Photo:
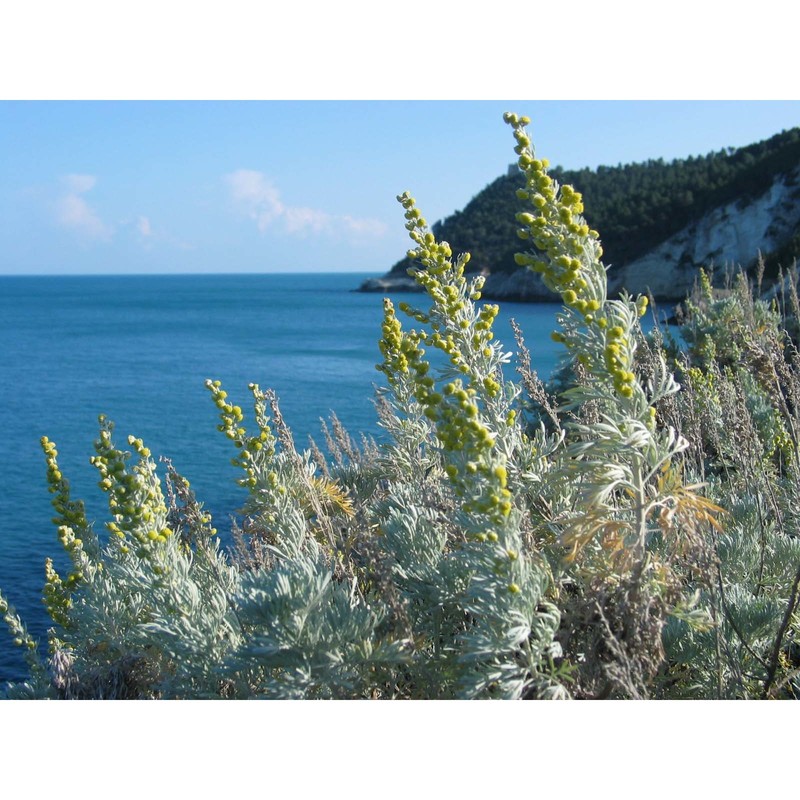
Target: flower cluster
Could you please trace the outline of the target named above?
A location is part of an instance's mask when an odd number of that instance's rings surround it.
[[[533,212],[522,212],[517,215],[519,239],[533,243],[536,253],[519,253],[514,257],[518,265],[527,267],[541,274],[547,287],[561,295],[565,305],[594,322],[594,314],[604,305],[606,285],[604,271],[598,265],[602,252],[597,231],[590,229],[581,215],[583,209],[582,196],[569,186],[560,187],[547,173],[548,160],[536,158],[525,128],[530,118],[509,114],[504,115],[505,121],[513,127],[519,166],[524,175],[526,186],[517,191],[517,197],[530,203]]]
[[[530,443],[521,433],[513,406],[519,391],[503,378],[502,367],[510,357],[494,339],[493,325],[500,308],[493,304],[480,304],[485,277],[465,275],[469,254],[453,258],[448,242],[437,242],[411,196],[407,192],[397,197],[405,211],[406,227],[415,246],[407,255],[418,263],[408,270],[433,303],[425,312],[401,303],[400,309],[425,326],[428,333],[414,342],[414,347],[424,344],[443,354],[447,361],[430,375],[427,366],[411,377],[417,384],[412,394],[425,402],[424,415],[431,423],[441,462],[459,508],[455,520],[466,542],[452,555],[460,570],[471,576],[466,592],[453,600],[477,620],[473,628],[459,639],[466,671],[462,676],[462,696],[517,696],[525,682],[540,671],[540,662],[557,628],[559,615],[544,599],[547,576],[535,559],[525,554],[520,527],[523,518],[522,501],[515,500],[514,489],[521,472],[517,458],[520,447],[528,452]],[[483,662],[484,653],[492,651],[503,666],[494,671]],[[385,326],[399,338],[399,324],[391,313]]]
[[[69,627],[69,610],[72,604],[69,590],[80,581],[82,575],[80,571],[73,571],[68,578],[66,587],[54,568],[52,559],[48,557],[45,562],[45,585],[43,591],[43,601],[49,615],[53,621],[65,628]]]
[[[101,415],[99,436],[95,443],[95,455],[90,460],[100,474],[99,486],[108,496],[108,504],[113,518],[106,525],[124,554],[129,552],[131,541],[135,542],[137,557],[147,559],[153,556],[153,547],[166,543],[172,532],[167,523],[167,508],[150,451],[138,437],[128,436],[128,443],[139,457],[139,461],[128,471],[127,464],[131,457],[131,453],[119,450],[112,442],[113,424]]]
[[[24,684],[8,685],[7,698],[22,698],[45,697],[49,696],[49,677],[38,654],[36,642],[29,633],[25,624],[16,612],[15,608],[9,604],[0,591],[0,613],[15,646],[22,648],[24,658],[30,670],[30,680]]]
[[[70,494],[69,482],[63,476],[57,462],[58,452],[55,444],[46,437],[42,437],[40,442],[46,458],[48,491],[53,495],[52,504],[57,515],[52,521],[57,526],[65,525],[82,534],[89,534],[89,526],[86,519],[83,501],[72,501]]]
[[[384,373],[392,386],[397,390],[401,387],[402,378],[412,377],[411,385],[413,394],[420,403],[424,405],[431,399],[428,390],[434,386],[434,379],[428,375],[431,364],[424,359],[425,351],[420,345],[427,340],[427,333],[414,330],[405,333],[395,313],[393,303],[388,298],[384,300],[384,319],[382,325],[382,336],[378,344],[385,361],[376,368]],[[401,304],[401,309],[408,308],[407,304]]]
[[[52,520],[57,529],[58,538],[74,566],[64,582],[57,573],[50,558],[45,562],[45,583],[43,601],[51,617],[66,627],[66,613],[71,605],[70,595],[85,578],[90,559],[96,559],[99,552],[99,543],[91,525],[87,522],[83,501],[72,501],[68,479],[63,476],[58,464],[58,451],[55,444],[46,437],[42,437],[40,441],[46,459],[48,490],[53,496],[51,502],[56,514]]]
[[[15,610],[0,593],[0,612],[3,616],[3,619],[12,635],[13,639],[15,645],[22,647],[31,652],[35,652],[37,646],[35,641],[28,632],[26,627],[17,614]]]
[[[503,118],[513,128],[519,167],[524,175],[525,187],[518,190],[518,198],[529,203],[532,210],[517,214],[519,237],[533,245],[533,250],[515,254],[516,263],[540,274],[546,286],[560,295],[569,313],[563,320],[563,331],[554,332],[553,339],[576,351],[576,357],[597,379],[609,378],[617,397],[627,401],[634,397],[638,383],[633,371],[635,344],[630,300],[608,300],[605,269],[600,259],[603,253],[598,233],[590,228],[582,216],[583,204],[581,195],[568,185],[560,186],[547,174],[548,160],[536,158],[525,128],[530,119],[509,113]],[[642,317],[647,307],[647,298],[641,296],[634,306],[637,315]]]
[[[416,335],[405,351],[419,353],[420,342],[441,351],[447,358],[447,364],[438,371],[442,382],[438,388],[425,363],[415,358],[415,395],[425,406],[424,414],[432,423],[447,477],[460,503],[465,537],[479,549],[471,556],[478,573],[487,572],[483,586],[511,596],[524,592],[527,598],[531,589],[526,577],[530,565],[520,560],[519,513],[514,513],[514,496],[509,484],[509,470],[514,469],[511,457],[518,438],[515,410],[511,407],[518,391],[502,377],[502,365],[509,357],[494,340],[493,325],[500,308],[495,304],[478,304],[484,282],[482,274],[468,279],[465,273],[469,253],[455,259],[447,242],[437,242],[408,192],[397,197],[405,211],[406,227],[415,246],[407,255],[420,263],[408,270],[433,303],[428,311],[420,311],[403,302],[399,308],[431,331]],[[396,340],[401,341],[400,324],[395,318],[390,302],[386,300],[388,312],[384,324],[384,340],[388,330]],[[511,614],[510,607],[501,603],[502,614]]]
[[[266,397],[257,384],[251,383],[249,387],[254,396],[256,419],[259,430],[255,436],[248,436],[246,429],[242,426],[244,416],[241,408],[228,402],[226,391],[222,389],[220,380],[207,380],[206,385],[219,412],[221,423],[216,427],[237,447],[238,455],[232,459],[232,464],[244,470],[245,477],[237,481],[240,485],[252,490],[260,486],[277,487],[278,481],[276,473],[271,469],[265,469],[270,463],[275,451],[276,440],[270,429],[266,412],[267,404]]]
[[[581,474],[579,503],[582,514],[564,513],[566,524],[560,540],[570,549],[570,557],[599,537],[605,549],[618,554],[617,568],[624,562],[642,565],[651,530],[647,516],[654,507],[649,483],[657,470],[685,447],[685,441],[672,430],[658,432],[655,423],[655,403],[679,389],[662,358],[655,359],[653,373],[645,382],[636,359],[639,318],[646,313],[648,299],[641,297],[634,301],[624,294],[618,299],[608,299],[606,269],[601,261],[602,251],[597,232],[590,229],[582,216],[582,196],[570,186],[559,186],[547,173],[547,162],[536,158],[525,128],[530,119],[509,113],[503,118],[513,129],[519,166],[526,184],[518,192],[518,199],[527,202],[529,210],[517,214],[519,238],[532,243],[532,250],[517,254],[516,262],[540,274],[546,286],[560,295],[566,310],[558,316],[561,327],[551,338],[564,344],[589,378],[563,393],[563,408],[576,411],[591,403],[595,418],[591,423],[569,422],[564,427],[570,439],[562,471],[573,478]]]

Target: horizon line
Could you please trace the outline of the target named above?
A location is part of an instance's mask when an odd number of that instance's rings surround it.
[[[351,275],[355,276],[364,275],[385,274],[388,270],[361,271],[339,270],[317,270],[313,271],[281,271],[259,272],[251,271],[239,272],[90,272],[48,273],[39,272],[23,273],[0,273],[0,278],[58,278],[81,277],[191,277],[260,276],[275,276],[330,275]]]

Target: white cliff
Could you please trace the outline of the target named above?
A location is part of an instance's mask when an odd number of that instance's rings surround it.
[[[617,292],[624,288],[633,294],[650,292],[660,300],[681,300],[691,288],[700,267],[748,267],[757,257],[759,252],[766,254],[779,247],[800,225],[800,166],[790,174],[778,177],[764,194],[748,202],[742,200],[713,209],[700,219],[669,238],[648,253],[618,270],[611,266],[608,273],[610,291]]]

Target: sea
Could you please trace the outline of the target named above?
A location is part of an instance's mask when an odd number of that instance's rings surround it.
[[[216,430],[217,411],[204,384],[207,378],[220,380],[232,401],[248,412],[251,381],[277,392],[282,413],[299,449],[307,448],[310,435],[324,448],[321,422],[334,413],[356,440],[362,434],[383,441],[372,399],[384,376],[376,370],[382,315],[382,295],[354,291],[369,274],[324,273],[124,276],[0,277],[0,589],[46,653],[48,619],[41,601],[46,556],[66,572],[67,561],[56,535],[39,438],[45,435],[57,444],[61,472],[69,479],[73,497],[83,499],[99,533],[108,517],[96,471],[89,463],[101,413],[115,423],[115,441],[124,447],[129,433],[142,438],[155,457],[163,454],[185,476],[222,532],[245,499],[236,483],[229,440]],[[550,338],[558,305],[503,303],[494,331],[510,353],[516,350],[510,324],[512,317],[521,325],[535,368],[544,379],[554,371],[561,350]],[[26,664],[0,619],[0,687],[27,674]],[[422,298],[406,295],[412,305]],[[507,377],[514,379],[513,363]]]

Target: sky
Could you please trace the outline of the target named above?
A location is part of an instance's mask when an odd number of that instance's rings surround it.
[[[657,158],[671,159],[749,144],[800,124],[800,101],[548,101],[520,99],[483,101],[335,100],[307,101],[2,101],[0,111],[0,274],[299,272],[330,271],[385,272],[409,246],[397,194],[409,189],[430,223],[451,214],[502,173],[514,159],[514,141],[501,116],[506,109],[530,116],[532,138],[539,154],[566,168],[594,167]]]

